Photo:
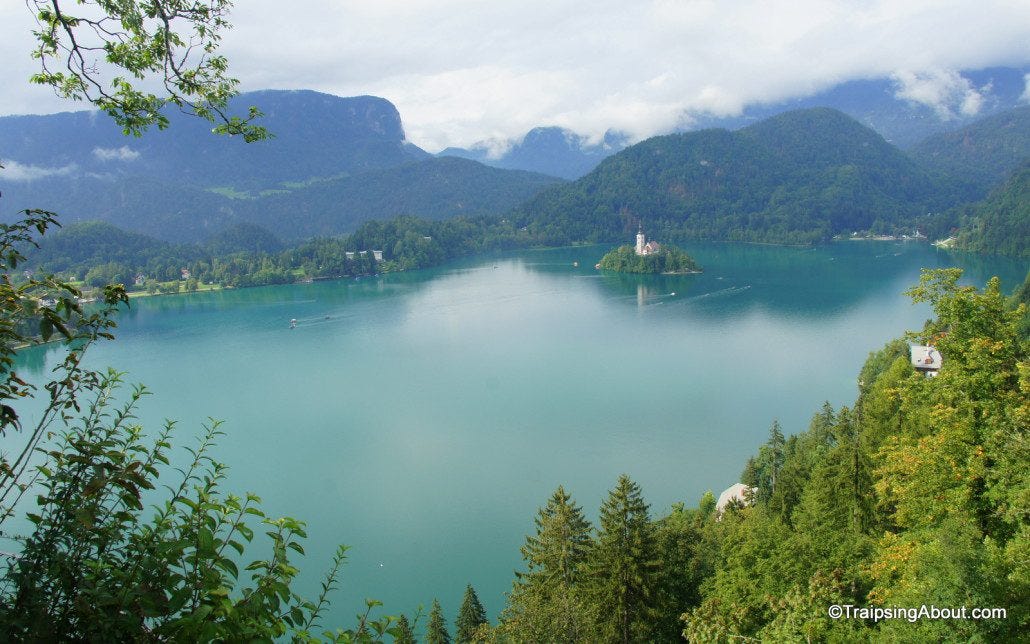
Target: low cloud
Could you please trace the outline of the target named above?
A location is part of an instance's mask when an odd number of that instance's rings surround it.
[[[1024,91],[1020,98],[1020,101],[1030,103],[1030,73],[1027,73],[1024,77],[1025,87]]]
[[[949,120],[959,116],[974,116],[979,113],[984,101],[984,95],[966,79],[955,71],[938,69],[921,73],[905,71],[894,74],[893,79],[896,84],[895,96],[900,99],[929,107],[943,120]]]
[[[534,126],[564,126],[597,141],[611,128],[636,139],[677,129],[702,116],[733,116],[750,105],[769,104],[812,95],[850,80],[894,78],[899,98],[927,107],[944,119],[983,113],[992,99],[982,88],[970,86],[954,71],[1030,65],[1030,3],[1007,0],[797,0],[793,2],[690,0],[594,0],[587,12],[581,2],[546,0],[381,0],[377,2],[307,1],[304,11],[284,14],[280,0],[250,0],[236,4],[222,49],[243,89],[313,89],[341,96],[378,95],[398,106],[410,141],[431,150],[486,141],[516,141]],[[23,79],[37,71],[38,63],[24,54],[34,46],[32,13],[15,3],[0,9],[1,113],[50,111],[75,105],[54,99],[50,89],[25,83]]]
[[[75,164],[71,164],[61,167],[45,167],[21,164],[13,160],[7,159],[0,159],[0,180],[6,180],[18,182],[28,182],[52,176],[66,176],[74,173],[79,167]]]
[[[132,161],[136,159],[140,156],[139,152],[133,150],[127,146],[122,146],[118,148],[105,148],[97,147],[93,149],[92,153],[99,161]]]

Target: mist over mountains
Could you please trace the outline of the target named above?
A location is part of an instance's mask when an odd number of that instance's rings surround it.
[[[1027,86],[1028,68],[995,67],[932,78],[909,79],[885,78],[849,81],[813,95],[771,104],[747,105],[741,114],[734,116],[699,114],[684,115],[684,125],[679,132],[717,128],[735,130],[787,111],[817,107],[833,107],[880,134],[885,140],[902,149],[908,149],[932,135],[957,130],[978,120],[1026,104],[1030,98]],[[594,142],[570,130],[556,127],[540,127],[532,130],[519,140],[505,141],[494,140],[482,141],[466,149],[450,147],[437,154],[471,158],[496,167],[531,170],[571,179],[582,177],[604,158],[624,148],[629,142],[617,132],[609,131],[601,142]]]

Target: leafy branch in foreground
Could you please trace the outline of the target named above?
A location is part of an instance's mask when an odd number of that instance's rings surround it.
[[[170,122],[162,111],[168,104],[217,124],[215,132],[242,136],[249,142],[269,137],[265,129],[252,123],[261,113],[252,106],[246,118],[229,115],[227,102],[238,93],[239,80],[228,76],[228,60],[217,53],[223,31],[231,27],[227,17],[232,4],[229,0],[140,0],[120,3],[107,0],[78,0],[71,10],[58,0],[30,0],[38,26],[33,32],[37,43],[31,55],[40,62],[40,71],[31,78],[32,83],[52,86],[60,97],[89,102],[113,117],[126,134],[139,135],[153,124],[163,130]],[[130,80],[157,82],[162,87],[162,96],[136,88]]]
[[[171,421],[152,437],[136,422],[136,407],[148,391],[135,386],[124,403],[117,403],[123,375],[113,371],[95,372],[82,367],[82,354],[95,340],[112,337],[113,316],[127,297],[121,287],[109,287],[98,310],[87,311],[76,288],[47,276],[14,286],[9,272],[23,259],[19,251],[56,222],[52,214],[33,210],[18,224],[0,227],[0,393],[4,414],[0,432],[12,441],[25,424],[19,403],[29,400],[36,389],[16,374],[16,349],[59,336],[69,345],[67,356],[56,368],[40,418],[26,431],[16,457],[0,459],[0,537],[10,543],[0,559],[0,630],[9,640],[158,641],[270,641],[290,635],[296,641],[318,641],[309,633],[319,625],[344,560],[344,547],[339,548],[316,602],[307,601],[290,589],[299,571],[290,558],[304,554],[305,524],[292,518],[270,518],[260,510],[260,499],[251,493],[241,497],[221,491],[228,468],[211,457],[211,449],[220,433],[220,423],[211,421],[183,466],[172,468]],[[379,602],[371,602],[357,629],[323,633],[330,641],[373,642],[399,631],[394,617],[371,617]],[[270,555],[240,567],[258,526],[264,526],[263,544],[270,548]],[[158,485],[159,477],[178,474],[172,485]],[[148,503],[155,509],[149,521],[144,515]],[[17,514],[26,520],[11,528]]]

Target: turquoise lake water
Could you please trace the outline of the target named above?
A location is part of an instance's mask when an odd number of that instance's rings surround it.
[[[140,408],[143,425],[156,428],[165,418],[178,420],[178,445],[188,444],[208,417],[226,420],[216,455],[232,466],[227,490],[257,492],[269,513],[306,519],[310,534],[298,589],[312,596],[337,542],[352,546],[326,625],[351,625],[366,596],[383,600],[386,613],[409,613],[438,597],[451,624],[467,582],[473,584],[492,618],[501,610],[536,510],[561,483],[592,517],[621,472],[640,483],[656,517],[679,500],[693,506],[705,490],[719,491],[732,484],[776,418],[788,434],[803,430],[824,400],[838,406],[853,402],[858,371],[869,352],[921,324],[931,313],[901,294],[918,281],[920,267],[961,266],[971,284],[999,274],[1007,293],[1027,274],[1025,264],[940,251],[924,244],[893,242],[843,242],[811,249],[729,244],[685,244],[706,270],[698,276],[638,276],[600,274],[592,267],[609,247],[586,247],[482,257],[435,269],[373,278],[133,300],[132,310],[119,317],[118,340],[95,347],[88,361],[93,368],[113,366],[155,392]],[[56,360],[56,350],[24,351],[22,369],[38,380]]]

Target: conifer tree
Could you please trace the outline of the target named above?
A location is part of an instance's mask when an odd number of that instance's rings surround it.
[[[583,566],[592,543],[590,535],[592,527],[568,493],[560,485],[535,519],[537,534],[528,536],[521,552],[528,569],[525,573],[519,573],[509,600],[509,605],[502,616],[502,630],[513,634],[516,639],[563,641],[577,641],[583,638],[590,621],[579,583],[583,574]]]
[[[442,612],[441,607],[437,599],[434,599],[429,618],[426,635],[426,640],[427,644],[450,644],[451,640]]]
[[[658,554],[654,530],[648,515],[649,506],[643,501],[641,488],[626,475],[621,475],[600,510],[600,530],[589,560],[591,595],[598,617],[599,638],[608,641],[630,642],[646,638],[653,617],[652,613],[657,588]]]
[[[483,624],[487,623],[486,613],[473,587],[469,584],[466,589],[462,603],[455,624],[456,631],[455,641],[460,644],[468,643],[473,641],[478,628]]]
[[[395,629],[396,633],[394,637],[394,644],[416,644],[414,633],[408,620],[405,614],[401,614],[397,622]]]
[[[591,543],[589,522],[583,517],[581,508],[577,506],[563,487],[559,486],[548,501],[547,505],[539,511],[536,520],[537,536],[528,536],[525,544],[521,549],[523,559],[527,562],[528,572],[519,574],[519,579],[531,585],[559,586],[570,587],[577,581],[581,567]]]

